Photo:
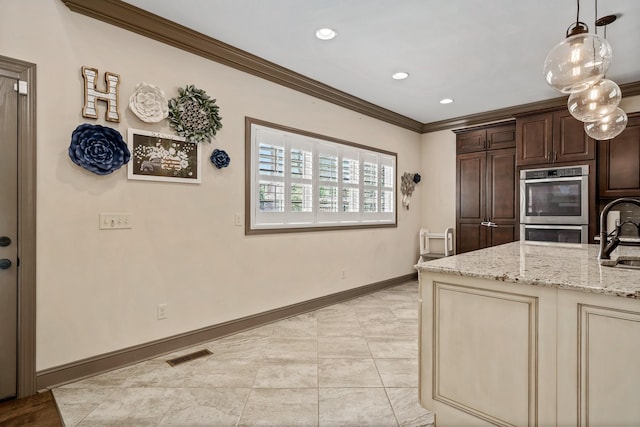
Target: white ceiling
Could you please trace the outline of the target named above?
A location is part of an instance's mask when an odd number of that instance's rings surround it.
[[[555,98],[563,95],[548,87],[542,76],[542,65],[549,50],[563,39],[567,28],[576,18],[576,0],[247,0],[126,0],[126,2],[377,105],[423,123],[428,123]],[[599,0],[598,17],[616,13],[620,18],[607,28],[607,39],[614,49],[613,63],[607,76],[619,84],[640,81],[640,0]],[[589,24],[591,32],[595,31],[595,0],[581,0],[580,20]],[[322,27],[331,27],[339,33],[335,39],[324,42],[314,38],[315,30]],[[397,71],[407,71],[411,77],[402,81],[392,80],[391,75]],[[447,97],[455,99],[453,104],[441,105],[438,100]],[[603,27],[597,32],[603,36]]]

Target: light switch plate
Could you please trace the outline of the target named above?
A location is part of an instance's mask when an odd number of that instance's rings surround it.
[[[99,229],[103,230],[118,229],[131,229],[132,225],[131,221],[132,215],[131,213],[99,213]]]
[[[161,304],[158,304],[157,309],[157,318],[158,320],[162,320],[167,318],[167,304],[165,303]]]

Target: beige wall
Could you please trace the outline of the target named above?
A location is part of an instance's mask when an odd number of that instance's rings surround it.
[[[422,135],[422,144],[421,159],[423,179],[428,183],[421,187],[422,198],[421,221],[421,227],[428,228],[432,231],[442,232],[446,227],[455,227],[456,211],[456,202],[455,198],[456,188],[456,163],[455,134],[450,130],[445,130]],[[627,113],[640,111],[640,95],[623,99],[620,105]]]
[[[0,0],[0,54],[37,64],[38,149],[37,316],[37,369],[39,370],[386,279],[412,273],[417,254],[417,232],[420,226],[421,190],[414,193],[411,209],[398,211],[398,228],[338,231],[245,237],[243,228],[234,226],[234,213],[244,213],[244,117],[249,116],[398,153],[398,172],[420,172],[420,135],[353,112],[69,11],[60,0]],[[67,154],[71,133],[78,124],[86,122],[104,124],[102,104],[98,121],[82,118],[83,86],[80,69],[83,65],[99,69],[101,82],[105,71],[121,74],[120,107],[124,119],[118,124],[108,124],[125,135],[129,127],[172,133],[167,123],[147,126],[127,110],[128,98],[136,84],[143,81],[162,87],[170,97],[177,96],[177,89],[191,83],[218,99],[224,126],[212,144],[205,144],[202,185],[128,181],[125,167],[108,176],[96,176],[71,163]],[[132,212],[132,230],[98,231],[99,212]],[[230,167],[219,171],[207,161],[214,147],[226,150],[232,158]],[[168,303],[168,320],[156,320],[157,304]]]
[[[450,130],[422,134],[422,144],[421,157],[423,185],[421,185],[422,200],[421,207],[421,226],[428,229],[432,232],[442,232],[449,227],[455,227],[456,191],[456,153],[455,134]],[[435,240],[434,251],[441,252],[443,243]]]

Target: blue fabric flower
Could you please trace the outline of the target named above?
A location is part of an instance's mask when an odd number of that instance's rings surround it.
[[[86,124],[79,125],[73,132],[68,152],[71,159],[74,163],[90,171],[99,175],[106,175],[112,173],[130,160],[130,152],[120,133],[116,130],[111,128],[98,125]]]
[[[230,158],[226,152],[224,150],[214,149],[214,150],[210,158],[211,161],[218,169],[226,167],[230,164]]]
[[[421,177],[420,174],[416,173],[416,175],[415,173],[413,177],[413,181],[416,185],[417,184],[421,181]]]

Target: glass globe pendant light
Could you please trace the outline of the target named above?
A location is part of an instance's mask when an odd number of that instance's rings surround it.
[[[616,83],[604,77],[612,61],[612,49],[606,38],[606,26],[616,20],[617,15],[608,15],[595,20],[596,27],[605,26],[605,38],[595,34],[590,34],[587,25],[579,20],[580,1],[576,0],[577,4],[576,22],[567,29],[566,38],[552,49],[546,57],[543,69],[545,79],[550,86],[563,93],[570,93],[567,108],[572,116],[585,123],[584,128],[587,135],[596,140],[607,140],[617,136],[625,129],[628,119],[626,113],[618,107],[622,96],[620,88]],[[598,17],[598,0],[595,0],[595,16]]]
[[[568,99],[567,107],[572,116],[583,122],[588,122],[597,121],[615,111],[621,101],[622,95],[620,88],[616,83],[608,79],[602,79],[589,87],[581,91],[572,93]]]
[[[593,108],[596,110],[600,109],[603,112],[613,106],[619,104],[619,98],[621,98],[621,93],[620,88],[613,82],[606,79],[593,85],[594,92],[590,94],[588,89],[575,97],[574,101],[576,105],[580,104],[589,110]],[[628,118],[626,114],[621,108],[617,107],[609,113],[601,116],[592,121],[585,120],[585,133],[594,139],[599,140],[605,140],[614,138],[622,133],[627,126]],[[601,18],[597,19],[595,23],[596,27],[605,26],[605,40],[607,26],[615,21],[617,17],[616,15],[608,15]],[[601,95],[600,100],[601,107],[597,106],[593,107],[589,104],[591,99],[595,99],[599,95]],[[593,117],[590,113],[586,113],[585,119],[589,119]],[[568,104],[570,110],[573,105],[570,100]],[[596,8],[595,12],[597,17],[597,0],[595,2]],[[577,105],[575,109],[577,111],[581,109]]]
[[[591,122],[587,122],[584,124],[584,128],[587,135],[596,140],[606,140],[614,138],[620,134],[626,127],[628,120],[626,113],[622,109],[618,107],[611,113],[601,118],[597,121]]]
[[[571,93],[584,90],[598,81],[605,75],[612,61],[612,50],[610,44],[603,38],[598,35],[588,33],[588,27],[583,23],[578,21],[569,27],[566,34],[567,38],[555,46],[548,54],[544,63],[543,71],[545,79],[550,86],[563,93]]]

